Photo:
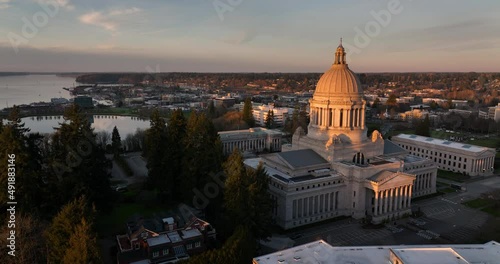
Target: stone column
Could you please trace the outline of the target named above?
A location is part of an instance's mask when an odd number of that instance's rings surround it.
[[[411,185],[409,189],[408,202],[407,207],[410,208],[411,204],[412,194],[412,190]]]
[[[406,199],[406,195],[408,195],[408,185],[401,187],[401,207],[400,205],[401,209],[402,209],[406,207],[405,205]]]
[[[304,210],[303,216],[305,217],[309,215],[308,212],[308,198],[304,198],[303,201],[303,212]]]
[[[378,194],[379,192],[378,191],[374,191],[375,196],[374,199],[374,215],[375,217],[378,213],[378,204],[379,194]]]
[[[345,123],[344,127],[347,127],[345,128],[349,127],[350,113],[350,109],[346,109],[345,118]]]
[[[389,210],[390,212],[394,211],[394,201],[395,193],[395,189],[391,188],[393,189],[390,189],[389,200]]]
[[[362,119],[361,117],[361,126],[363,130],[365,126],[365,106],[362,107],[361,115]]]
[[[387,208],[388,204],[388,190],[384,190],[384,214],[388,212]]]
[[[400,209],[401,190],[401,188],[399,185],[397,188],[396,186],[395,193],[395,203],[394,210],[397,211]]]

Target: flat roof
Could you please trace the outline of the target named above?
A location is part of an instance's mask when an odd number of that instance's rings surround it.
[[[202,235],[200,231],[197,229],[190,229],[188,230],[182,230],[182,237],[183,239],[187,239],[200,236]]]
[[[426,144],[446,147],[455,149],[460,151],[473,152],[482,152],[487,150],[491,150],[496,151],[492,148],[489,148],[480,146],[456,142],[433,138],[409,134],[401,134],[392,137],[393,140],[398,138],[405,139],[417,142]]]
[[[423,263],[436,264],[489,263],[497,263],[500,258],[500,244],[494,241],[484,244],[458,245],[410,245],[388,246],[370,246],[348,247],[333,247],[324,241],[320,240],[314,242],[283,250],[270,254],[261,256],[254,258],[254,262],[259,264],[294,263],[345,263],[380,264],[390,264],[390,253],[392,251],[397,256],[402,259],[404,264],[419,264]]]
[[[160,235],[155,237],[149,238],[148,237],[147,242],[149,246],[156,246],[161,244],[170,243],[171,241],[167,235]]]
[[[438,264],[450,263],[459,264],[469,264],[469,262],[465,260],[451,248],[403,248],[399,249],[391,249],[394,254],[404,263],[415,263]]]
[[[327,161],[312,149],[302,149],[298,150],[284,152],[274,153],[279,156],[288,163],[295,168],[305,167],[317,165],[328,164],[330,163]]]
[[[330,175],[320,176],[307,175],[303,176],[293,177],[292,176],[282,172],[278,170],[268,166],[265,164],[263,164],[267,174],[270,176],[286,183],[293,183],[302,182],[310,180],[319,179],[329,177],[333,177],[337,176],[333,174],[338,174],[335,170],[330,170]],[[248,159],[245,159],[244,162],[245,165],[253,168],[256,169],[261,161],[261,158],[252,158]]]

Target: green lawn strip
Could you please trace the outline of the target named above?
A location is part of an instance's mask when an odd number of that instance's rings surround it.
[[[477,198],[477,199],[472,200],[462,203],[465,205],[469,207],[477,209],[481,208],[485,208],[490,206],[493,205],[494,202],[488,199],[481,198]]]
[[[496,217],[500,217],[500,208],[496,208],[493,206],[490,206],[486,207],[480,210],[482,211],[492,215]]]
[[[446,188],[444,188],[439,190],[439,192],[444,193],[453,193],[457,191],[457,190],[450,187]]]
[[[451,172],[453,171],[438,170],[437,177],[449,180],[460,182],[464,182],[469,179],[470,179],[470,177],[462,174],[461,173]]]
[[[492,137],[488,138],[478,139],[472,140],[468,140],[466,143],[468,144],[475,145],[492,148],[496,148],[497,145],[500,139],[496,137]]]

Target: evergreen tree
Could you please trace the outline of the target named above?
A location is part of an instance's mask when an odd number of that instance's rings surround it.
[[[248,228],[241,225],[236,228],[234,233],[224,244],[222,248],[215,250],[207,251],[199,255],[191,257],[190,259],[180,264],[222,264],[245,263],[252,263],[253,256],[255,255],[255,238]]]
[[[272,223],[272,208],[274,205],[268,192],[269,178],[261,162],[256,170],[251,169],[247,171],[247,176],[250,180],[250,184],[248,187],[248,199],[249,203],[247,209],[248,214],[247,219],[249,222],[248,226],[251,228],[251,232],[255,237],[264,239],[271,236],[271,232],[270,227]]]
[[[164,177],[164,168],[166,167],[164,158],[166,149],[167,141],[166,126],[165,121],[160,115],[159,111],[155,109],[152,114],[150,120],[150,128],[146,131],[145,136],[145,146],[143,151],[147,162],[148,174],[148,178],[152,186],[156,186],[158,187],[162,186],[162,181]]]
[[[118,130],[116,126],[113,128],[112,135],[112,147],[113,153],[116,157],[117,156],[121,153],[122,149],[122,144],[120,135]]]
[[[216,173],[220,171],[223,157],[222,150],[222,145],[218,135],[212,122],[208,119],[204,113],[200,114],[192,112],[186,126],[186,135],[184,144],[185,148],[183,159],[184,174],[181,181],[182,191],[186,200],[192,199],[192,192],[193,188],[203,188],[206,183],[210,180],[209,173]]]
[[[74,105],[64,113],[65,123],[62,123],[59,129],[52,137],[50,165],[54,172],[49,180],[51,187],[55,187],[54,199],[53,204],[59,204],[63,201],[69,201],[83,195],[92,203],[96,205],[99,209],[103,209],[109,206],[112,193],[109,182],[111,163],[105,156],[105,152],[103,148],[96,144],[95,135],[87,118],[82,115],[78,107]]]
[[[393,107],[397,107],[398,106],[397,99],[396,95],[395,94],[391,94],[386,102],[386,105],[392,109]]]
[[[91,224],[84,218],[82,218],[80,223],[74,228],[70,237],[67,249],[63,258],[63,263],[68,264],[77,264],[100,263],[101,261],[98,246],[96,234],[93,232]]]
[[[228,211],[234,219],[240,220],[244,218],[245,214],[247,202],[248,197],[247,188],[249,184],[249,178],[246,177],[246,170],[243,163],[243,158],[239,150],[236,147],[223,166],[226,177],[224,189],[225,206]]]
[[[215,107],[213,99],[212,101],[211,99],[208,105],[207,114],[207,115],[210,119],[214,119],[218,117],[217,114],[216,108]]]
[[[92,223],[95,215],[95,210],[89,207],[84,196],[74,200],[63,206],[59,213],[54,217],[51,224],[47,230],[45,236],[46,236],[47,244],[51,246],[48,252],[48,263],[62,263],[68,250],[72,246],[70,242],[71,238],[76,231],[82,231],[80,230],[76,230],[76,227],[82,224],[82,219],[84,219],[86,223]],[[84,251],[79,253],[84,254]],[[79,228],[83,230],[83,227]]]
[[[268,191],[268,186],[269,182],[268,177],[261,163],[256,170],[250,169],[246,169],[243,163],[243,159],[239,151],[235,150],[224,164],[224,171],[226,176],[224,192],[225,206],[231,217],[236,223],[240,223],[249,228],[256,238],[267,238],[270,234],[269,230],[272,218],[271,212],[273,204]]]
[[[183,172],[182,159],[185,151],[184,146],[187,122],[181,109],[177,109],[172,114],[169,120],[167,131],[167,142],[166,153],[164,156],[164,164],[168,164],[165,169],[166,173],[166,179],[164,180],[165,188],[169,195],[174,197],[176,199],[182,198],[182,189],[177,185],[182,181]]]
[[[252,105],[251,98],[246,98],[244,105],[242,116],[243,121],[246,122],[249,127],[253,127],[255,126],[255,122],[252,111]]]
[[[430,120],[428,115],[423,119],[425,120],[418,120],[415,129],[415,134],[418,135],[428,137],[430,137]]]
[[[266,128],[268,128],[269,129],[274,127],[274,121],[275,123],[274,116],[274,112],[273,110],[269,110],[267,115],[265,119],[265,124]]]
[[[27,134],[29,131],[21,121],[18,107],[13,107],[6,124],[2,126],[0,137],[0,159],[4,161],[0,163],[0,182],[7,190],[0,193],[0,203],[5,207],[7,201],[12,200],[18,201],[20,211],[31,213],[40,212],[44,196],[43,193],[44,188],[42,180],[45,174],[42,169],[42,158],[40,152],[39,144],[42,138],[39,134]],[[9,178],[14,179],[8,174],[15,175],[15,184],[11,185],[16,189],[7,189]],[[6,210],[3,210],[2,216]]]

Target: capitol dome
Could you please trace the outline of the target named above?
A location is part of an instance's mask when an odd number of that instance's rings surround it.
[[[356,74],[350,70],[346,61],[346,52],[341,42],[335,53],[335,59],[333,64],[329,70],[325,72],[318,82],[315,92],[312,99],[310,99],[310,122],[308,128],[308,137],[318,140],[325,141],[340,137],[345,142],[358,143],[367,141],[365,122],[366,108],[366,102],[363,98],[363,93],[360,81]]]
[[[361,98],[363,93],[360,81],[356,74],[350,70],[346,61],[346,55],[345,50],[341,43],[337,49],[335,55],[335,60],[330,69],[324,73],[318,82],[315,90],[314,97],[318,98],[322,98],[327,100],[341,97],[346,99],[351,98]]]

